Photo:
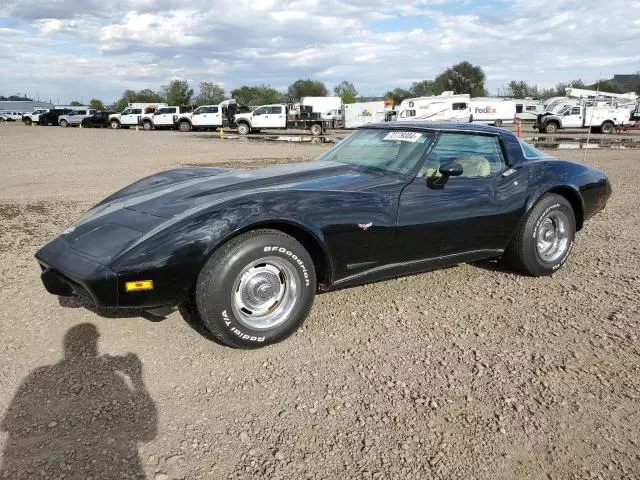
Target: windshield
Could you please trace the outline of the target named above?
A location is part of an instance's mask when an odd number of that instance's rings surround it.
[[[525,158],[549,158],[550,156],[543,152],[535,148],[524,141],[520,139],[520,144]]]
[[[357,131],[316,159],[316,161],[329,161],[373,167],[399,173],[408,174],[415,168],[428,147],[433,136],[432,132],[420,132],[408,130],[374,129],[365,129]]]

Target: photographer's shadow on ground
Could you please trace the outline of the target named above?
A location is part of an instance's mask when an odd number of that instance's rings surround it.
[[[64,358],[56,364],[36,368],[20,385],[2,421],[1,428],[9,434],[0,465],[0,478],[13,480],[51,478],[80,479],[133,479],[144,478],[144,471],[138,456],[138,443],[153,440],[157,430],[157,413],[155,405],[144,385],[141,360],[133,353],[122,356],[98,355],[97,342],[99,335],[95,325],[83,323],[68,330],[64,338]]]

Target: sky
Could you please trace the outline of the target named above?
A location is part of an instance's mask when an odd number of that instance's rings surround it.
[[[283,91],[296,79],[309,78],[324,81],[330,89],[343,80],[352,81],[361,96],[383,95],[386,91],[433,77],[452,65],[465,60],[482,67],[487,75],[486,86],[493,95],[511,80],[524,80],[545,88],[577,78],[591,84],[599,78],[611,78],[614,73],[634,73],[640,70],[640,0],[410,0],[395,2],[383,0],[46,0],[42,2],[19,0],[0,0],[0,95],[20,94],[61,103],[98,97],[108,103],[118,98],[125,89],[160,88],[174,78],[187,79],[197,92],[199,81],[211,81],[224,87],[227,93],[241,85],[267,85]]]

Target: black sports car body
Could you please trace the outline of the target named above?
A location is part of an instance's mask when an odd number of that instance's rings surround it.
[[[291,334],[304,320],[317,292],[424,271],[451,264],[504,256],[517,270],[535,276],[551,274],[566,261],[576,233],[584,222],[604,207],[612,189],[604,173],[594,167],[553,158],[524,143],[507,130],[473,124],[400,123],[371,124],[353,133],[312,162],[272,166],[255,170],[212,168],[186,168],[167,171],[145,178],[106,198],[62,234],[37,252],[45,288],[55,295],[71,295],[85,290],[101,306],[154,308],[181,305],[190,300],[206,327],[221,341],[235,347],[251,348],[280,340]]]

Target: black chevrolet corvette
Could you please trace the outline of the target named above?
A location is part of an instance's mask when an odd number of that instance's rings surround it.
[[[306,318],[316,293],[460,263],[501,256],[519,271],[532,276],[550,275],[567,260],[576,234],[584,222],[604,207],[612,191],[604,172],[590,166],[555,159],[531,147],[506,130],[472,124],[400,123],[370,125],[357,131],[312,162],[246,170],[215,168],[190,168],[171,170],[145,178],[106,198],[36,254],[46,289],[57,296],[88,293],[99,306],[138,307],[152,311],[187,303],[194,304],[201,321],[218,340],[233,347],[253,348],[280,341],[294,332]]]

